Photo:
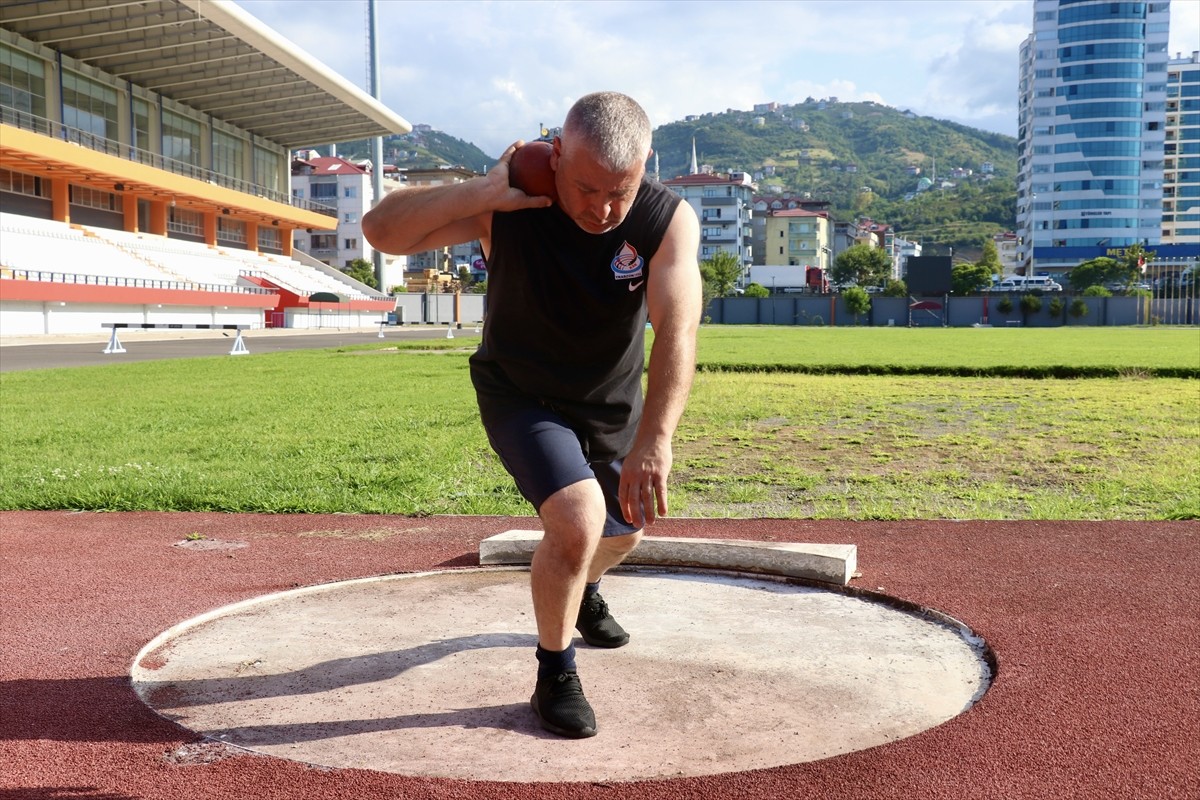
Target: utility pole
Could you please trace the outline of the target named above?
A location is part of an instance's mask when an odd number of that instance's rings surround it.
[[[381,100],[379,56],[377,41],[378,35],[377,0],[368,0],[368,30],[370,61],[370,95],[377,100]],[[372,175],[373,203],[378,204],[383,198],[383,139],[381,135],[372,139]],[[376,248],[372,250],[374,270],[379,290],[386,294],[387,290],[384,281],[384,254]]]

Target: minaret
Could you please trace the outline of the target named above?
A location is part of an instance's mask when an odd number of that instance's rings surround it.
[[[692,157],[691,161],[690,174],[694,175],[699,174],[699,171],[697,159],[695,137],[693,137],[692,144]]]

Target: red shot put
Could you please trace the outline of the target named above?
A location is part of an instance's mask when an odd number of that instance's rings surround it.
[[[553,147],[551,143],[542,141],[535,141],[526,144],[515,151],[509,163],[509,184],[531,196],[547,196],[557,203],[558,195],[555,180],[555,173],[550,164]]]

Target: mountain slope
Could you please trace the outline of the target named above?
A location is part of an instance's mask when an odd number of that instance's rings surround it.
[[[1016,140],[1004,135],[977,130],[951,122],[917,116],[871,102],[851,103],[812,100],[792,106],[781,106],[769,112],[730,111],[663,125],[653,133],[661,175],[666,178],[689,172],[694,138],[698,161],[720,171],[745,171],[754,175],[761,194],[779,191],[809,193],[813,198],[829,200],[834,216],[842,220],[865,214],[931,244],[976,250],[988,234],[1012,227],[1015,210]],[[953,181],[955,187],[917,192],[922,178]],[[981,171],[985,163],[992,166],[990,178]],[[954,169],[971,170],[970,176],[952,173]]]

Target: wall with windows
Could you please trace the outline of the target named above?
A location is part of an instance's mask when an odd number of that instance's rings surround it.
[[[110,141],[124,157],[252,193],[288,196],[287,151],[282,147],[202,113],[55,52],[7,30],[0,30],[0,115],[6,123],[48,134],[55,123],[67,126],[63,134],[67,139],[82,137]],[[61,57],[62,70],[55,66]]]
[[[1053,259],[1054,248],[1152,246],[1161,240],[1164,172],[1168,160],[1164,137],[1166,120],[1169,4],[1165,2],[1061,3],[1057,0],[1035,0],[1033,33],[1020,45],[1019,59],[1018,199],[1017,204],[1018,258],[1033,270],[1066,269],[1078,262],[1072,258]],[[1039,264],[1032,264],[1035,247]]]
[[[1173,244],[1200,244],[1200,50],[1187,57],[1170,60],[1168,65],[1166,137],[1164,155],[1164,170],[1162,242]]]

